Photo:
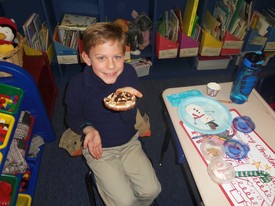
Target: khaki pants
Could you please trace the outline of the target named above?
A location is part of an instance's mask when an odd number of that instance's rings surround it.
[[[102,158],[95,160],[89,153],[88,149],[83,150],[83,154],[85,157],[89,166],[94,173],[98,189],[101,196],[107,206],[146,206],[151,204],[161,191],[161,187],[151,163],[141,147],[141,143],[138,139],[138,133],[128,143],[121,146],[109,148],[104,148]]]

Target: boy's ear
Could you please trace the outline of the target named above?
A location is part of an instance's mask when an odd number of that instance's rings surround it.
[[[83,61],[88,65],[86,66],[91,66],[91,61],[89,57],[86,52],[82,52],[81,54]]]

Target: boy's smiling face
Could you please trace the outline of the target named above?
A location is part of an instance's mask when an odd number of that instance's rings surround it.
[[[85,63],[89,66],[91,66],[95,74],[107,84],[111,84],[115,83],[118,77],[122,72],[124,68],[124,54],[122,46],[119,42],[117,42],[108,41],[104,43],[96,46],[96,47],[91,48],[91,49],[88,55],[84,52],[82,53],[82,57]]]

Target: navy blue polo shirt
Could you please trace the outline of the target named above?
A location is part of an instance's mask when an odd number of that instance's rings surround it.
[[[136,108],[127,111],[117,112],[109,109],[104,106],[103,99],[113,92],[114,92],[119,88],[129,86],[137,89],[138,79],[135,69],[129,64],[124,64],[124,69],[114,84],[105,84],[99,77],[95,75],[91,67],[86,66],[83,71],[75,76],[69,83],[66,91],[65,102],[67,108],[66,115],[66,121],[69,127],[75,132],[79,134],[82,134],[81,126],[88,123],[98,130],[102,140],[103,147],[110,147],[119,146],[128,142],[136,132],[134,127],[136,119]]]

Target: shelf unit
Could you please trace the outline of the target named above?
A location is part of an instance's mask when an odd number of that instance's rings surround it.
[[[92,16],[97,17],[99,21],[112,21],[118,18],[124,18],[128,20],[132,20],[131,13],[134,9],[139,12],[143,11],[152,19],[153,25],[151,32],[150,46],[147,47],[140,55],[135,57],[149,57],[154,63],[158,61],[162,63],[162,59],[157,59],[155,52],[155,34],[158,21],[161,15],[165,10],[169,10],[177,7],[184,11],[185,5],[187,0],[173,0],[169,1],[163,0],[141,0],[136,3],[130,0],[121,0],[117,1],[105,0],[82,0],[78,1],[70,0],[62,0],[58,1],[50,0],[25,0],[28,2],[6,1],[0,2],[0,15],[11,17],[15,19],[19,28],[21,27],[24,21],[32,12],[36,12],[40,14],[42,20],[46,20],[49,26],[51,37],[56,26],[61,20],[65,12],[68,13]],[[216,0],[200,0],[197,11],[199,18],[199,24],[202,25],[203,18],[207,10],[213,13]],[[177,58],[181,64],[189,67],[185,70],[189,73],[191,68],[193,75],[204,73],[204,71],[199,71],[195,69],[195,62],[194,60],[190,66],[190,58]],[[260,9],[275,6],[273,1],[269,0],[254,0],[254,9]],[[52,68],[57,68],[59,74],[62,77],[70,65],[58,65],[55,57],[52,64],[53,64]],[[226,69],[221,69],[220,73],[227,72],[231,73],[235,68],[228,68]],[[266,67],[274,67],[275,62],[273,58],[271,61]],[[157,73],[157,69],[153,65],[152,69]],[[24,12],[21,12],[22,8],[24,8]],[[195,56],[191,58],[195,60]],[[182,72],[181,68],[178,69]],[[167,68],[168,71],[171,68]]]
[[[0,165],[0,172],[2,173],[3,166],[8,153],[14,132],[16,128],[17,122],[21,111],[29,111],[34,119],[32,128],[32,132],[31,137],[35,135],[41,136],[45,143],[53,142],[56,138],[56,136],[49,118],[41,96],[40,92],[34,79],[27,71],[20,67],[16,65],[10,63],[4,62],[0,62],[0,71],[8,73],[12,75],[11,77],[0,77],[0,83],[6,84],[14,87],[21,88],[24,92],[20,107],[17,112],[14,116],[16,122],[14,125],[13,130],[9,139],[7,146],[0,151],[2,154],[2,161]],[[32,172],[30,181],[27,192],[31,196],[33,196],[35,190],[35,186],[40,164],[41,159],[43,151],[43,146],[42,146],[37,157],[33,159],[31,158],[26,158],[27,161],[32,168]],[[20,174],[18,178],[20,182]],[[31,138],[29,142],[30,144]]]

